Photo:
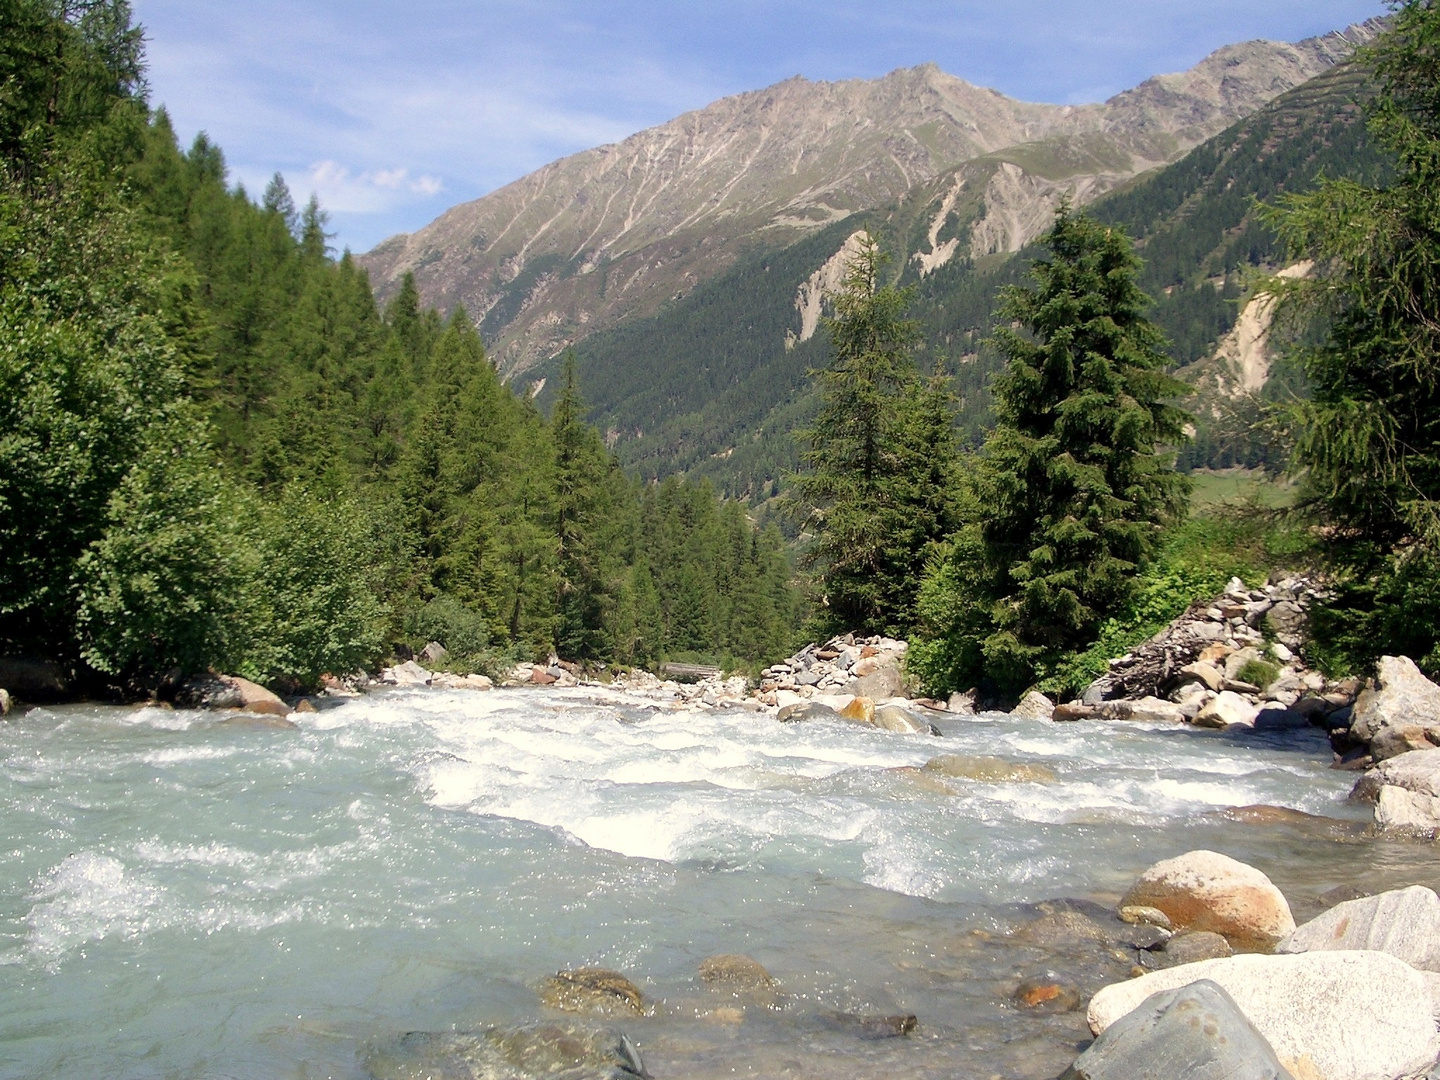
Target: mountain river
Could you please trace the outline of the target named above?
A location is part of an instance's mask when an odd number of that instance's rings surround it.
[[[79,705],[31,710],[0,725],[0,1078],[298,1080],[522,1075],[441,1060],[414,1065],[406,1032],[476,1032],[574,1020],[541,1005],[535,988],[556,970],[590,965],[621,970],[646,993],[648,1016],[600,1021],[627,1033],[656,1079],[721,1077],[1050,1078],[1088,1041],[1083,1001],[1102,984],[1127,977],[1138,954],[1108,911],[1144,866],[1196,847],[1222,851],[1268,872],[1303,920],[1319,912],[1327,889],[1440,883],[1429,846],[1367,838],[1367,812],[1344,801],[1355,775],[1333,771],[1320,733],[1239,736],[1188,729],[947,717],[940,739],[824,722],[789,725],[746,712],[672,712],[586,687],[492,692],[390,691],[329,703],[286,731],[195,712]],[[743,953],[761,962],[780,983],[772,994],[730,995],[697,979],[698,961],[714,953]],[[1016,986],[1033,977],[1075,990],[1035,1009],[1016,1000]],[[865,1017],[917,1016],[908,1036],[879,1039]],[[1227,807],[1285,807],[1303,814],[1234,815]],[[922,769],[940,754],[993,760]]]

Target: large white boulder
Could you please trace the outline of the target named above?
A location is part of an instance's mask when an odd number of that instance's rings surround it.
[[[1413,661],[1406,657],[1385,656],[1380,659],[1375,679],[1361,692],[1354,705],[1350,730],[1354,741],[1368,743],[1377,759],[1401,753],[1408,741],[1398,738],[1382,738],[1385,734],[1411,728],[1440,732],[1440,687],[1426,678]]]
[[[1388,953],[1419,969],[1440,972],[1440,898],[1429,888],[1413,886],[1339,904],[1298,928],[1277,946],[1276,953],[1292,954],[1312,952],[1368,950]]]
[[[1269,948],[1296,929],[1287,900],[1262,871],[1224,855],[1206,850],[1198,850],[1152,865],[1139,878],[1121,902],[1121,907],[1151,907],[1163,912],[1175,928],[1216,932],[1239,946]]]
[[[1272,1047],[1281,1062],[1295,1077],[1319,1080],[1389,1080],[1427,1069],[1440,1052],[1429,992],[1421,974],[1395,957],[1383,952],[1353,951],[1276,956],[1246,955],[1210,960],[1163,970],[1101,989],[1091,1001],[1086,1018],[1097,1035],[1155,994],[1207,979],[1219,984]]]
[[[1440,747],[1408,752],[1386,760],[1364,774],[1354,787],[1350,798],[1376,803],[1375,818],[1377,827],[1385,831],[1430,834],[1440,829]]]
[[[1259,712],[1259,705],[1232,691],[1223,691],[1201,709],[1193,722],[1196,727],[1223,729],[1234,727],[1253,727]]]

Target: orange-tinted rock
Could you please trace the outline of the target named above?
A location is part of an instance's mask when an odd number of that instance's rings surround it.
[[[1121,907],[1142,906],[1161,910],[1177,929],[1207,930],[1220,934],[1233,944],[1245,948],[1270,949],[1296,927],[1286,898],[1261,871],[1218,853],[1199,849],[1147,868],[1122,900]]]

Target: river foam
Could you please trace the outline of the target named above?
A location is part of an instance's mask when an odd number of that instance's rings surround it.
[[[890,734],[835,721],[786,724],[748,712],[681,712],[585,688],[567,691],[385,691],[297,717],[297,730],[240,727],[186,711],[77,706],[34,711],[0,728],[0,1077],[325,1075],[363,1080],[361,1048],[385,1033],[543,1020],[531,988],[547,973],[580,963],[623,968],[667,1005],[645,1037],[649,1054],[673,1037],[675,1076],[768,1075],[792,1045],[808,1047],[790,1072],[828,1077],[816,1061],[914,1079],[964,1075],[972,1043],[1002,1057],[1010,1036],[961,1017],[1006,1017],[994,1002],[1032,953],[977,956],[975,943],[1002,939],[1026,904],[1061,896],[1113,901],[1143,865],[1192,847],[1211,846],[1267,869],[1298,899],[1350,879],[1357,856],[1389,874],[1393,852],[1297,825],[1264,830],[1214,816],[1222,808],[1266,803],[1321,815],[1343,832],[1362,816],[1344,801],[1351,777],[1330,771],[1321,735],[1274,738],[1127,725],[1059,725],[997,717],[942,719],[943,736]],[[752,1061],[696,1005],[695,964],[711,952],[751,952],[778,973],[796,1007],[778,1019],[747,1018]],[[905,1050],[858,1049],[814,1020],[819,1009],[917,1011],[934,1036]],[[962,779],[924,766],[940,754],[995,759],[1026,767],[998,781]]]

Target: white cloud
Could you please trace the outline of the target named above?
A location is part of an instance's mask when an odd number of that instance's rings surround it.
[[[411,177],[408,168],[397,168],[358,172],[333,160],[324,160],[311,164],[300,183],[291,185],[304,191],[315,193],[324,207],[331,212],[343,214],[375,214],[389,212],[413,202],[432,198],[445,189],[442,181],[430,175]]]

